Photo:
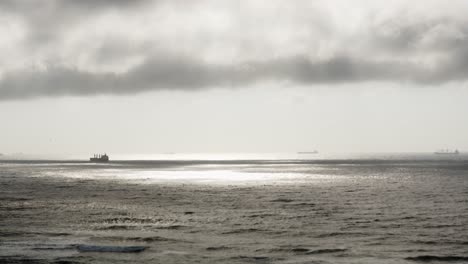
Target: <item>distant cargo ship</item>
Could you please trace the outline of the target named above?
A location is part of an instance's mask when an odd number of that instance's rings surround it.
[[[98,154],[94,154],[94,156],[90,158],[90,162],[108,162],[109,160],[109,158],[107,154],[102,154],[104,155]]]
[[[313,151],[298,152],[296,153],[299,154],[318,154],[318,151],[317,150],[313,150]]]
[[[434,153],[434,154],[443,155],[458,155],[459,153],[459,151],[457,149],[453,150],[446,149],[444,150],[439,150],[435,152]]]

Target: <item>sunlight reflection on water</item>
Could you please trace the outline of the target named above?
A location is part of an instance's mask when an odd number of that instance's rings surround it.
[[[282,184],[319,181],[335,181],[340,178],[345,179],[336,175],[329,175],[305,173],[288,172],[282,173],[254,172],[249,172],[229,170],[171,170],[111,169],[102,169],[100,170],[70,171],[64,171],[47,173],[47,176],[52,176],[70,178],[97,179],[108,180],[129,181],[137,183],[144,183],[148,184],[155,183],[188,183],[211,184]]]

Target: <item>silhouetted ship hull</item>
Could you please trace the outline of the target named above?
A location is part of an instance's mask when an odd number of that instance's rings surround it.
[[[316,150],[312,151],[309,151],[297,152],[297,154],[318,154],[318,151]]]
[[[92,156],[90,159],[90,162],[107,162],[109,161],[109,157],[105,154],[103,155],[95,154],[93,158]]]
[[[447,150],[442,150],[434,152],[434,154],[441,155],[458,155],[459,153],[459,151],[457,150],[453,151]]]

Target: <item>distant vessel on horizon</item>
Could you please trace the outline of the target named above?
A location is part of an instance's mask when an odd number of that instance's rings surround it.
[[[90,158],[90,162],[108,162],[109,160],[109,158],[107,154],[94,154],[94,156]]]
[[[302,152],[297,152],[297,154],[318,154],[318,151],[316,150],[312,150],[314,151]]]
[[[443,155],[458,155],[460,152],[459,153],[458,149],[452,150],[447,149],[443,150],[444,149],[436,151],[435,150],[434,154]]]

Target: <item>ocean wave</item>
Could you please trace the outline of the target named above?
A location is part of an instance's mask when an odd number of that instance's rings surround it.
[[[138,228],[137,226],[123,225],[112,225],[103,227],[96,228],[99,230],[133,230]]]
[[[113,246],[93,245],[77,245],[77,250],[81,252],[104,252],[125,253],[138,253],[143,251],[148,248],[144,246]]]
[[[163,229],[174,230],[178,230],[188,228],[188,226],[183,225],[179,225],[175,224],[177,225],[169,225],[159,226],[155,226],[152,228],[159,229]]]
[[[301,202],[299,203],[294,203],[290,204],[290,206],[305,207],[315,207],[316,205],[316,203],[305,202]]]
[[[316,236],[319,238],[335,237],[344,236],[367,236],[371,235],[371,234],[363,232],[333,232],[329,233],[323,233]]]
[[[455,245],[468,245],[468,241],[458,240],[412,240],[411,243],[419,244],[432,245],[448,245],[446,244]]]
[[[221,234],[240,234],[247,233],[260,232],[267,231],[263,229],[251,228],[247,228],[245,229],[236,229],[229,231],[224,232]]]
[[[306,253],[309,255],[316,254],[320,254],[335,253],[347,251],[347,249],[336,248],[333,248],[329,249],[322,249],[314,250]]]
[[[41,258],[35,257],[30,257],[18,255],[13,255],[11,256],[0,256],[0,263],[11,264],[26,264],[24,263],[31,264],[76,264],[90,263],[94,260],[92,257],[84,256],[77,256],[61,257],[50,259]]]
[[[157,236],[154,236],[150,237],[132,237],[126,238],[126,240],[131,241],[139,242],[143,242],[150,243],[155,242],[172,241],[176,241],[178,240],[163,237]]]
[[[67,236],[71,235],[71,233],[59,232],[38,232],[18,231],[0,231],[0,237],[26,237],[42,235],[52,237],[56,237]]]
[[[34,250],[43,251],[41,250],[47,251],[51,250],[52,251],[56,250],[60,251],[67,250],[75,250],[77,245],[62,245],[55,244],[51,244],[47,245],[39,245],[30,249]]]
[[[253,261],[258,262],[260,261],[265,262],[269,262],[271,259],[269,257],[265,256],[245,256],[241,255],[241,256],[232,257],[232,259],[238,259],[248,261]]]
[[[213,251],[226,250],[231,249],[231,247],[223,246],[218,246],[216,247],[208,247],[205,249],[209,251]]]
[[[310,249],[302,247],[280,247],[282,248],[278,248],[270,249],[269,252],[274,253],[278,252],[295,253],[303,253],[310,252]]]
[[[429,262],[436,261],[443,262],[468,261],[468,256],[446,256],[426,255],[419,255],[421,256],[411,257],[407,257],[406,259],[408,260],[422,262]]]
[[[33,200],[32,198],[18,197],[0,197],[0,200],[11,202],[15,202],[28,201]]]
[[[146,243],[159,242],[178,241],[179,240],[158,236],[137,237],[133,237],[113,236],[104,236],[100,237],[93,237],[92,239],[95,241],[125,241],[142,242]]]
[[[23,263],[34,264],[43,264],[46,262],[42,259],[33,258],[18,256],[0,256],[0,263],[19,264]]]
[[[275,214],[271,213],[265,213],[263,214],[254,214],[245,216],[243,217],[254,218],[258,218],[256,217],[261,218],[273,216],[277,216]]]
[[[278,252],[282,252],[293,253],[310,255],[319,254],[328,254],[342,252],[347,251],[347,249],[339,248],[332,248],[320,249],[312,250],[308,248],[302,247],[287,247],[283,248],[275,248],[268,251],[273,253]]]
[[[280,198],[276,199],[270,201],[272,202],[276,202],[289,203],[294,201],[293,199],[283,198]]]
[[[130,223],[141,224],[147,224],[156,223],[160,221],[161,219],[146,218],[126,217],[115,217],[113,218],[108,218],[103,220],[102,222],[108,224]]]

